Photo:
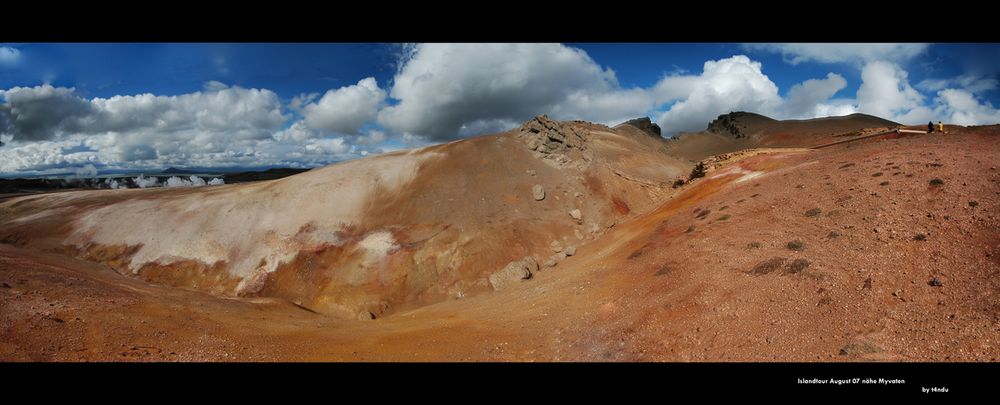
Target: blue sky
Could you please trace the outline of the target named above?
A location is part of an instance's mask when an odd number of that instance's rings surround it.
[[[742,109],[789,120],[863,112],[910,124],[934,120],[965,125],[999,123],[1000,46],[993,44],[414,44],[43,44],[0,44],[0,168],[0,176],[79,170],[148,169],[171,166],[203,167],[312,166],[403,148],[420,146],[511,128],[534,115],[547,114],[558,119],[581,119],[610,124],[646,114],[659,123],[669,135],[702,129],[715,115]]]

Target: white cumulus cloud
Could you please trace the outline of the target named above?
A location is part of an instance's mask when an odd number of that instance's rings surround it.
[[[890,60],[900,62],[912,59],[923,53],[929,45],[920,43],[785,43],[783,44],[744,44],[744,49],[780,53],[785,61],[794,65],[806,62],[835,63],[852,63],[859,64],[879,60]]]
[[[600,67],[582,50],[558,44],[421,44],[412,49],[395,77],[389,95],[399,103],[383,108],[377,120],[391,132],[415,134],[437,140],[444,140],[456,138],[464,126],[478,128],[465,130],[469,134],[485,128],[496,129],[498,123],[520,122],[543,113],[549,113],[557,118],[567,119],[600,114],[606,117],[616,114],[589,107],[590,104],[599,103],[622,109],[604,98],[619,87],[614,72]],[[626,106],[626,110],[634,114],[634,107]]]
[[[321,98],[314,102],[305,102],[310,96],[301,96],[292,101],[297,105],[302,104],[300,112],[304,118],[307,125],[312,129],[343,134],[355,134],[367,122],[372,121],[386,97],[385,91],[380,88],[374,78],[369,77],[359,81],[357,84],[327,91]]]
[[[0,65],[13,65],[17,63],[21,57],[21,52],[16,48],[5,46],[0,46]]]
[[[908,73],[896,64],[884,61],[876,61],[866,64],[861,71],[862,83],[857,92],[857,100],[860,112],[869,114],[899,122],[905,121],[910,122],[915,119],[923,119],[922,115],[909,114],[913,110],[923,106],[924,96],[908,84]]]
[[[656,85],[656,90],[666,98],[680,98],[658,118],[659,125],[669,133],[704,129],[707,123],[720,114],[741,110],[773,115],[781,106],[782,100],[778,93],[778,88],[762,71],[762,63],[754,61],[743,55],[737,55],[729,58],[705,62],[703,72],[699,75],[676,76],[666,77]]]

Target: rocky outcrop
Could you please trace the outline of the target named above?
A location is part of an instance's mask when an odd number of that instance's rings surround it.
[[[531,278],[533,271],[537,271],[539,268],[537,261],[531,255],[519,261],[512,261],[501,270],[491,274],[488,278],[490,283],[494,290],[498,291],[503,289],[518,281]]]
[[[521,126],[518,130],[517,138],[521,140],[536,156],[551,166],[558,168],[573,167],[581,169],[589,165],[593,153],[587,150],[587,131],[579,126],[572,123],[565,123],[552,120],[543,115],[534,118]]]
[[[549,119],[545,114],[534,118],[520,127],[520,135],[530,149],[543,153],[560,153],[572,148],[581,150],[585,149],[585,132],[574,127]]]
[[[649,117],[641,117],[643,118],[638,118],[627,121],[619,125],[629,125],[641,130],[651,136],[662,137],[661,132],[661,128],[655,123],[653,123]]]
[[[723,135],[729,135],[738,139],[748,136],[745,132],[747,126],[741,120],[754,114],[743,112],[731,112],[731,113],[721,115],[710,123],[705,131]]]

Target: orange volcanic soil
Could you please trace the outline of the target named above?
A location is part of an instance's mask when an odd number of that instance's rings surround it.
[[[497,212],[480,193],[449,207],[456,211],[482,197],[478,214],[455,213],[456,220],[416,206],[405,212],[426,214],[427,233],[444,223],[485,230],[479,256],[460,258],[483,269],[457,266],[455,272],[428,279],[420,291],[447,291],[448,286],[470,285],[469,294],[398,297],[375,319],[360,320],[316,304],[342,298],[321,284],[301,302],[288,289],[327,280],[314,274],[349,268],[337,263],[308,267],[304,261],[325,259],[299,253],[299,269],[315,275],[299,276],[288,270],[254,295],[233,294],[224,277],[228,270],[199,265],[184,270],[197,277],[158,279],[155,272],[123,277],[129,250],[105,247],[82,254],[79,249],[58,248],[78,224],[38,215],[41,207],[3,203],[5,244],[0,245],[0,360],[243,361],[271,360],[430,361],[514,360],[519,361],[832,361],[849,360],[936,361],[995,361],[1000,351],[1000,223],[997,216],[1000,199],[1000,127],[948,128],[949,133],[870,139],[818,149],[762,149],[713,159],[706,176],[673,190],[668,181],[689,169],[654,153],[661,148],[634,133],[640,148],[611,135],[592,135],[609,143],[592,159],[602,165],[548,171],[555,165],[510,166],[510,176],[533,169],[536,175],[504,184],[511,196],[496,198],[521,213],[539,205],[530,198],[532,183],[546,182],[551,205],[525,217]],[[576,253],[496,291],[482,285],[485,276],[530,253],[545,261],[550,239],[573,243]],[[51,199],[44,208],[80,217],[127,201],[175,201],[200,190],[116,194],[115,203],[98,194],[75,194],[72,206]],[[568,200],[585,210],[582,221],[599,218],[601,230],[576,239]],[[405,291],[409,283],[355,289],[366,294]],[[405,252],[406,257],[449,251],[452,238],[438,248]],[[353,249],[374,230],[367,229],[336,249]],[[489,193],[486,177],[466,184]],[[495,146],[506,153],[519,153],[506,140]],[[652,181],[658,165],[675,171]],[[396,253],[388,253],[386,265],[403,265]],[[487,217],[504,225],[526,220],[524,227],[483,223]],[[445,165],[430,168],[453,174],[460,169]],[[622,131],[593,127],[591,131],[621,135]],[[397,243],[407,239],[403,232],[391,234]],[[220,281],[213,285],[199,284],[212,276]],[[477,165],[513,165],[482,160]],[[627,148],[647,151],[630,155]]]

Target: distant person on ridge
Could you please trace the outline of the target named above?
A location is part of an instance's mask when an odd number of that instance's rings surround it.
[[[939,132],[944,133],[944,127],[942,122],[940,120],[938,124],[939,130]]]
[[[933,133],[934,129],[933,122],[931,121],[929,121],[928,126],[928,133]]]

